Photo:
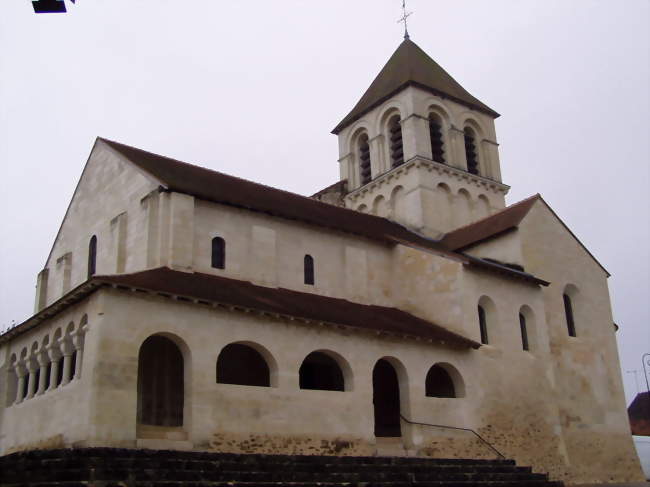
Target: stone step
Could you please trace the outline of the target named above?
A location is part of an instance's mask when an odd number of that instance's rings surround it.
[[[283,481],[298,482],[322,481],[333,482],[415,481],[463,481],[478,480],[491,481],[546,480],[546,476],[542,474],[520,473],[440,472],[422,472],[418,473],[383,471],[356,473],[331,471],[327,472],[302,471],[280,472],[202,470],[165,470],[150,468],[143,468],[134,470],[118,469],[87,468],[58,470],[41,469],[30,471],[30,481],[42,482],[47,481],[81,481],[89,479],[108,481],[131,478],[136,481],[202,481],[279,482]],[[5,476],[6,482],[19,481],[22,475],[13,475],[9,472]]]
[[[448,487],[489,486],[498,487],[521,486],[562,486],[562,483],[549,482],[545,474],[533,473],[529,467],[518,467],[511,461],[494,460],[409,458],[401,457],[353,457],[234,454],[155,450],[141,450],[90,448],[90,449],[34,451],[0,457],[0,485],[7,487],[217,487],[225,486],[262,487],[298,486],[303,487],[415,487],[444,486]]]
[[[150,460],[161,459],[168,459],[196,461],[200,460],[211,461],[231,460],[243,463],[313,463],[354,464],[358,463],[382,465],[447,464],[459,465],[476,464],[486,464],[515,465],[514,460],[504,459],[449,459],[414,457],[371,457],[299,455],[241,454],[227,453],[197,452],[136,449],[102,448],[81,448],[73,449],[35,450],[7,455],[14,460],[24,459],[67,458],[77,459],[82,458],[146,458]]]
[[[121,482],[102,482],[98,484],[91,482],[54,482],[3,484],[3,487],[113,487],[444,487],[533,487],[537,486],[546,487],[564,487],[561,482],[528,481],[497,481],[491,482],[469,481],[441,481],[413,482],[409,481],[385,482],[362,482],[358,483],[338,482],[222,482],[186,481],[182,482],[170,481],[140,482],[127,483]]]

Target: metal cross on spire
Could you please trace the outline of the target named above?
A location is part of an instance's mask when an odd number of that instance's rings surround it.
[[[410,37],[408,31],[407,22],[407,18],[414,12],[407,12],[406,9],[406,0],[402,0],[402,5],[403,15],[398,21],[398,23],[404,22],[404,39],[410,39]]]

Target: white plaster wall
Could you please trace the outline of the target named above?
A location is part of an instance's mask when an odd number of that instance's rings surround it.
[[[256,315],[114,290],[105,290],[102,327],[99,333],[99,350],[101,355],[95,368],[95,423],[101,417],[101,429],[97,429],[92,442],[117,442],[122,445],[135,441],[137,390],[137,358],[140,345],[152,334],[162,333],[187,346],[186,367],[193,383],[186,390],[186,430],[195,447],[207,448],[216,435],[266,435],[301,438],[308,436],[331,439],[337,438],[374,445],[372,406],[372,367],[381,357],[393,357],[403,364],[413,388],[405,386],[404,415],[411,412],[410,405],[418,402],[424,394],[422,382],[430,366],[439,361],[450,362],[468,377],[470,391],[481,386],[471,383],[467,353],[417,341],[378,337],[372,333],[346,330],[283,320],[260,318]],[[251,342],[263,347],[276,359],[278,375],[277,387],[267,388],[216,384],[216,363],[220,349],[232,342]],[[303,359],[315,350],[334,351],[346,361],[352,371],[352,380],[345,392],[299,390],[299,370]],[[414,409],[422,420],[458,417],[458,410],[467,400],[461,399],[451,405],[449,400],[442,400],[439,414],[432,416],[428,409],[435,401],[429,398]],[[101,403],[100,397],[119,398],[121,407]],[[106,380],[102,377],[120,371],[121,381]]]
[[[102,142],[98,140],[87,163],[51,251],[45,267],[49,269],[46,304],[50,304],[62,296],[62,275],[57,271],[56,261],[64,254],[71,253],[71,269],[70,290],[83,282],[87,279],[88,245],[91,237],[96,234],[98,241],[97,274],[111,274],[117,272],[111,228],[111,221],[119,215],[124,213],[128,215],[125,239],[126,255],[125,268],[127,272],[146,268],[146,257],[143,245],[146,228],[145,222],[146,214],[141,207],[140,200],[146,195],[157,188],[157,184],[137,170]]]
[[[0,412],[0,452],[4,454],[17,450],[39,448],[57,448],[74,445],[87,439],[90,428],[89,418],[92,405],[90,401],[93,388],[92,372],[96,346],[96,326],[99,317],[96,310],[96,298],[92,296],[45,321],[35,328],[0,347],[4,360],[0,367]],[[10,377],[12,365],[11,358],[15,355],[20,362],[35,358],[35,352],[40,352],[46,348],[42,346],[46,339],[50,346],[54,345],[57,334],[65,335],[66,329],[77,332],[80,328],[84,315],[88,319],[85,330],[83,352],[77,354],[77,358],[81,363],[80,374],[72,379],[69,383],[24,400],[19,404],[14,404],[15,394],[7,390],[7,383]]]
[[[543,290],[545,312],[552,354],[550,360],[556,380],[556,400],[560,411],[563,435],[565,439],[572,473],[588,481],[596,481],[617,463],[619,469],[625,467],[631,480],[641,480],[640,468],[634,452],[627,415],[606,274],[603,270],[542,202],[538,200],[520,226],[523,254],[527,270],[552,284]],[[573,298],[576,338],[568,335],[562,295],[567,284],[575,285],[580,292]]]
[[[464,250],[464,252],[470,255],[481,258],[489,258],[497,260],[503,263],[525,265],[522,253],[522,245],[520,236],[518,231],[514,229],[496,237],[480,243]]]
[[[386,283],[390,280],[391,260],[391,247],[361,237],[295,221],[286,220],[259,213],[197,200],[195,217],[194,256],[193,266],[195,271],[251,281],[261,285],[280,287],[329,296],[352,299],[356,301],[390,304],[390,296],[386,291]],[[211,241],[216,235],[226,239],[226,269],[211,268]],[[314,258],[315,285],[304,285],[304,257],[307,253]]]

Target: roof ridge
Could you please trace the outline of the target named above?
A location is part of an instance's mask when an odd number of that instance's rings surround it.
[[[505,207],[502,209],[494,213],[460,227],[458,227],[444,234],[442,240],[443,240],[445,236],[460,230],[462,230],[500,215],[505,212],[517,207],[533,199],[541,198],[541,194],[537,193],[524,199]]]
[[[393,221],[383,217],[366,213],[361,213],[354,209],[341,206],[335,206],[321,201],[309,196],[307,196],[284,189],[254,181],[213,169],[166,156],[108,139],[99,136],[98,139],[109,144],[112,148],[114,144],[128,149],[137,151],[152,156],[165,159],[174,163],[183,165],[203,171],[207,171],[216,175],[234,179],[245,183],[280,192],[296,197],[303,198],[314,203],[328,208],[333,207],[369,217],[388,221],[401,226],[412,233],[414,232]],[[340,181],[323,189],[326,189],[342,182]],[[132,162],[128,155],[121,154]],[[157,179],[161,180],[160,176],[152,175]]]
[[[411,84],[442,98],[447,98],[467,107],[486,113],[495,118],[500,115],[470,93],[439,64],[413,41],[405,38],[399,45],[359,99],[350,112],[337,124],[332,133],[336,134],[391,97]]]
[[[239,180],[240,181],[289,194],[307,199],[323,204],[327,204],[314,199],[309,196],[305,196],[288,190],[265,184],[254,181],[220,171],[196,164],[184,161],[153,152],[149,151],[108,139],[100,137],[97,138],[111,145],[114,144],[125,147],[129,149],[145,153],[149,155],[161,158],[180,164],[194,168],[210,172],[222,176]],[[157,175],[156,179],[160,179]]]

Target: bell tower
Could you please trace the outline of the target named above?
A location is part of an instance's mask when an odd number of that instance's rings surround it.
[[[405,38],[353,109],[331,132],[338,136],[341,180],[348,181],[343,201],[346,207],[388,218],[433,238],[504,208],[508,186],[502,183],[494,120],[500,115],[469,93],[409,38]]]

